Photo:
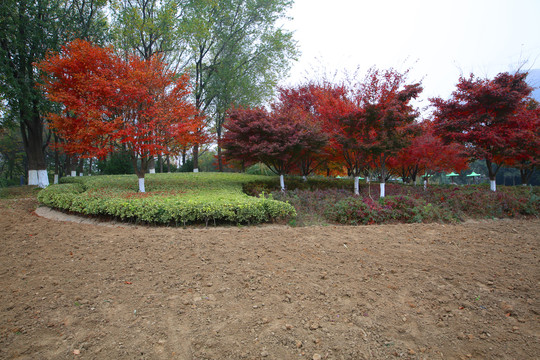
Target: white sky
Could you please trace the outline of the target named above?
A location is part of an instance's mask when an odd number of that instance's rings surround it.
[[[449,97],[454,88],[460,74],[468,75],[472,72],[479,77],[492,77],[501,72],[515,70],[523,61],[527,61],[525,69],[540,68],[540,0],[296,0],[289,14],[293,19],[285,24],[286,28],[293,31],[302,53],[298,62],[293,65],[288,79],[284,80],[283,84],[298,84],[323,72],[330,74],[346,70],[351,72],[359,66],[361,79],[372,64],[381,69],[393,67],[401,71],[411,67],[410,81],[423,80],[424,91],[419,106],[429,105],[427,98],[436,96]]]

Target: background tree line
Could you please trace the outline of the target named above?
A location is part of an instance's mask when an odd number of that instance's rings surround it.
[[[297,52],[292,34],[279,27],[278,23],[293,2],[286,0],[222,0],[5,0],[0,5],[0,67],[2,144],[7,142],[9,146],[2,146],[17,155],[3,151],[1,161],[7,163],[15,161],[16,165],[9,165],[10,172],[1,172],[13,181],[24,173],[28,184],[45,186],[49,183],[47,170],[54,163],[55,175],[62,171],[69,175],[83,167],[83,157],[58,153],[64,139],[48,129],[46,113],[63,111],[62,106],[47,99],[39,85],[42,74],[36,66],[50,51],[57,52],[65,45],[75,39],[82,39],[97,45],[114,47],[120,57],[136,56],[145,61],[158,55],[172,72],[190,74],[192,101],[204,120],[198,130],[200,137],[182,149],[184,159],[191,154],[194,171],[198,171],[199,152],[206,150],[204,142],[216,139],[219,145],[226,111],[232,105],[252,106],[262,104],[273,96],[273,90],[279,79],[284,76]],[[92,169],[93,163],[84,165]],[[151,171],[155,164],[149,163]]]

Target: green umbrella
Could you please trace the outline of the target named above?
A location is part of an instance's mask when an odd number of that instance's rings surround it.
[[[451,183],[454,184],[454,178],[459,176],[459,174],[457,174],[454,172],[452,172],[452,173],[445,175],[451,179]]]
[[[471,174],[467,175],[467,177],[471,177],[472,178],[472,182],[475,183],[476,183],[476,177],[478,177],[482,175],[478,174],[473,171]]]

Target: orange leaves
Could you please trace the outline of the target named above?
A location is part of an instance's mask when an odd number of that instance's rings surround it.
[[[65,142],[62,146],[67,153],[84,154],[101,157],[114,150],[114,146],[123,144],[129,148],[134,156],[147,157],[162,153],[167,153],[172,147],[185,145],[193,139],[193,135],[201,124],[201,120],[194,106],[188,101],[189,89],[189,79],[187,75],[178,76],[167,69],[157,56],[147,61],[132,56],[126,60],[114,54],[112,48],[102,48],[81,40],[76,40],[66,45],[59,54],[50,54],[37,66],[48,74],[44,79],[43,89],[51,100],[62,103],[64,107],[61,114],[49,114],[50,125]]]

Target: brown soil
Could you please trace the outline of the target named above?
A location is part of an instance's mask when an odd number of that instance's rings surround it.
[[[0,199],[0,358],[39,359],[380,359],[399,357],[409,359],[534,359],[540,354],[539,251],[540,220],[467,222],[459,225],[424,224],[380,226],[295,228],[275,226],[194,229],[105,226],[52,220],[37,216],[34,211],[37,205],[34,199]]]

